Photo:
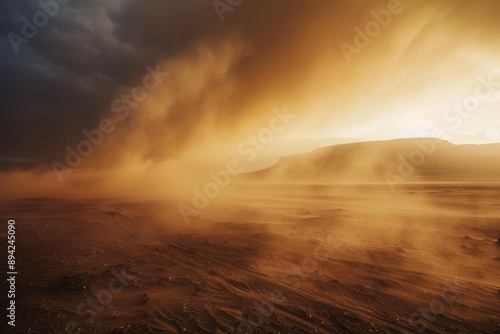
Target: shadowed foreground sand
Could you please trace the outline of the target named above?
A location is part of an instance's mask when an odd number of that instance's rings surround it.
[[[500,333],[500,245],[496,242],[500,235],[499,187],[480,185],[449,185],[407,185],[392,193],[387,186],[369,186],[335,187],[307,185],[237,186],[224,193],[187,226],[181,218],[176,203],[99,200],[70,201],[46,199],[33,199],[2,202],[0,211],[17,221],[18,296],[17,327],[13,333],[62,333],[79,327],[82,333],[416,333]]]

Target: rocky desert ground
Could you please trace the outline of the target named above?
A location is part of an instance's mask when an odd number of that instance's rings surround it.
[[[498,201],[500,184],[441,184],[405,184],[392,191],[387,185],[243,184],[231,186],[198,215],[186,223],[179,214],[176,203],[165,201],[134,201],[107,199],[64,200],[44,198],[3,201],[0,207],[4,219],[16,219],[17,285],[15,333],[384,333],[500,333],[500,233]]]

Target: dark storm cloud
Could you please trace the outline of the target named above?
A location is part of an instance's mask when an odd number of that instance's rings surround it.
[[[57,0],[68,2],[27,40],[17,39],[18,53],[11,45],[13,33],[21,37],[23,25],[41,10],[38,0],[3,0],[0,5],[0,182],[7,189],[19,189],[18,194],[97,194],[104,190],[121,195],[123,190],[148,194],[156,187],[158,192],[176,192],[178,188],[164,189],[164,184],[190,188],[186,180],[204,177],[210,165],[223,162],[245,137],[266,125],[274,108],[286,108],[298,117],[283,136],[298,142],[312,134],[317,146],[332,145],[328,139],[343,134],[371,140],[381,135],[397,138],[405,131],[405,122],[412,126],[415,118],[427,127],[427,118],[421,116],[438,105],[447,105],[469,81],[497,66],[500,52],[497,39],[499,2],[495,0],[477,2],[462,0],[401,0],[402,10],[364,46],[357,45],[350,64],[340,47],[342,43],[355,44],[360,41],[358,32],[374,21],[373,11],[387,11],[396,0],[216,0],[234,6],[223,13],[216,11],[211,0]],[[171,75],[123,120],[115,123],[116,127],[81,163],[69,164],[66,150],[86,142],[82,130],[96,129],[104,118],[119,118],[112,103],[143,83],[147,65],[155,69],[158,64]],[[273,159],[299,148],[277,139],[265,154]],[[54,160],[72,168],[64,171],[64,182],[60,183],[53,167]],[[56,0],[41,0],[44,5]]]
[[[290,24],[299,19],[298,13],[303,4],[297,1],[276,1],[272,4],[248,2],[226,15],[231,17],[221,23],[211,2],[203,0],[179,1],[119,1],[70,1],[64,5],[60,5],[56,15],[48,18],[46,25],[40,27],[34,37],[18,42],[23,36],[24,19],[33,24],[34,15],[43,10],[37,1],[6,0],[0,6],[1,61],[0,94],[0,157],[7,159],[30,159],[40,164],[48,164],[64,155],[64,147],[79,141],[82,129],[95,126],[102,114],[107,110],[120,89],[135,85],[144,74],[144,68],[182,52],[194,42],[204,38],[216,41],[228,34],[239,33],[247,34],[249,38],[263,39],[261,53],[256,58],[262,60],[266,55],[262,51],[284,32]],[[12,46],[14,33],[18,45]],[[22,164],[21,169],[32,165]],[[180,119],[179,124],[187,123]],[[248,70],[252,73],[251,63]]]
[[[82,129],[93,126],[110,104],[116,91],[125,86],[134,84],[143,73],[146,65],[155,64],[158,60],[179,51],[190,39],[199,38],[201,31],[194,28],[193,22],[200,23],[200,2],[156,1],[141,2],[123,1],[70,1],[59,9],[55,17],[50,17],[46,25],[39,28],[36,35],[13,47],[9,37],[24,38],[22,29],[26,18],[33,24],[33,15],[43,10],[36,1],[16,1],[3,1],[0,7],[1,60],[0,65],[0,157],[7,159],[31,159],[41,164],[47,164],[62,155],[64,146],[78,140]],[[19,168],[25,168],[32,165],[24,164]]]
[[[121,0],[69,0],[27,43],[20,43],[16,54],[7,36],[12,33],[22,36],[23,17],[32,22],[34,14],[41,10],[39,2],[27,0],[5,0],[0,5],[0,152],[0,167],[11,168],[16,159],[29,159],[34,164],[19,164],[19,168],[31,168],[36,164],[49,166],[53,160],[64,161],[66,144],[72,146],[82,139],[81,130],[97,127],[98,122],[109,110],[111,104],[120,93],[140,83],[145,73],[145,66],[155,66],[161,61],[183,57],[187,60],[201,56],[194,51],[198,45],[210,46],[211,50],[223,49],[225,41],[243,40],[251,46],[251,54],[238,60],[226,75],[234,82],[230,95],[212,116],[224,127],[240,120],[254,101],[268,101],[275,106],[290,105],[290,95],[310,97],[314,88],[318,95],[342,91],[366,69],[370,53],[382,58],[400,38],[415,49],[430,33],[423,29],[410,45],[402,29],[396,24],[389,26],[377,45],[359,55],[357,64],[346,70],[346,62],[338,47],[341,42],[352,42],[354,25],[363,25],[369,17],[370,10],[387,8],[387,1],[331,0],[304,1],[300,0],[244,0],[230,11],[224,12],[224,21],[220,20],[211,0],[157,0],[143,1]],[[223,77],[211,87],[207,87],[193,99],[176,102],[161,121],[165,123],[152,131],[144,130],[143,137],[152,134],[144,157],[157,161],[167,158],[170,145],[179,145],[188,140],[195,131],[202,107],[227,77]],[[474,36],[479,41],[494,33],[484,26],[493,23],[499,2],[485,1],[484,10],[470,2],[449,0],[437,4],[431,1],[413,2],[416,9],[410,9],[416,25],[434,14],[431,7],[450,7],[446,19],[456,24],[455,31],[466,27],[470,33],[462,38]],[[337,83],[312,85],[308,82],[326,62]],[[182,93],[184,82],[171,82]],[[169,133],[159,141],[159,133]],[[162,144],[155,148],[155,140]]]

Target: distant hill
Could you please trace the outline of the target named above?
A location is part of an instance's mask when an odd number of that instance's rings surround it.
[[[443,140],[422,138],[420,139],[403,139],[345,144],[317,149],[309,153],[295,155],[281,158],[274,166],[257,172],[246,174],[246,177],[278,182],[400,182],[404,180],[410,182],[477,182],[500,181],[500,144],[476,145],[455,145]]]

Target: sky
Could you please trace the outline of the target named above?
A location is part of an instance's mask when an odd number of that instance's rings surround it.
[[[474,1],[446,0],[366,1],[356,0],[251,0],[151,0],[147,1],[5,0],[0,5],[0,179],[11,196],[73,193],[79,196],[133,192],[144,194],[169,192],[158,187],[158,180],[173,190],[192,187],[204,179],[209,171],[219,169],[235,158],[244,171],[265,168],[282,156],[340,143],[415,137],[437,137],[459,144],[476,144],[500,142],[500,44],[498,40],[500,2],[493,0]]]

